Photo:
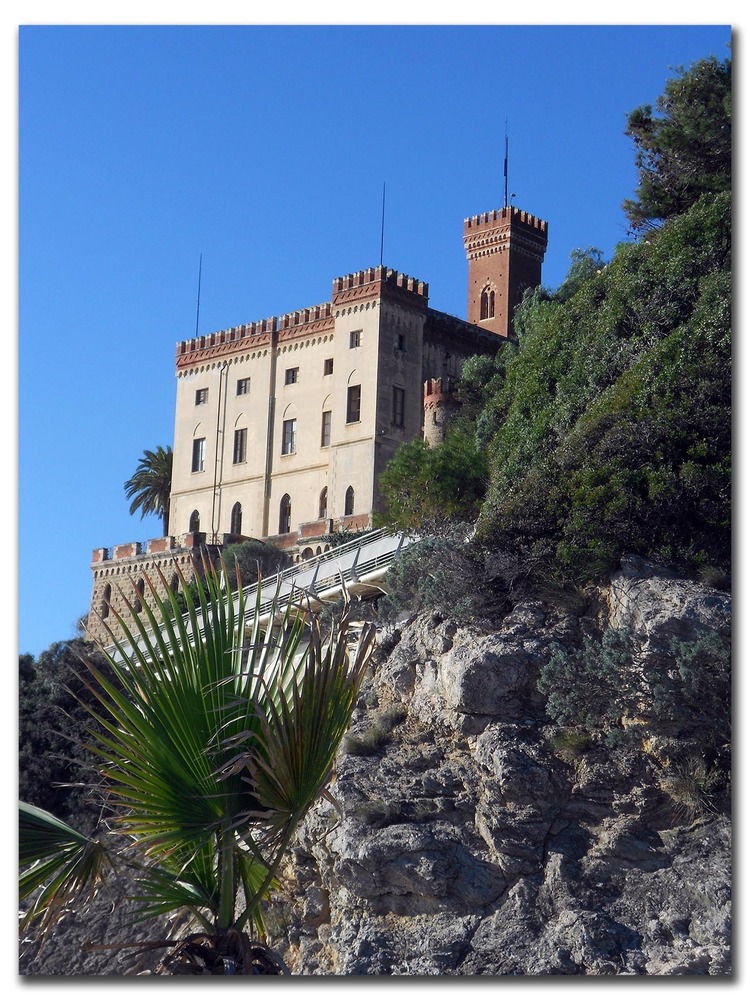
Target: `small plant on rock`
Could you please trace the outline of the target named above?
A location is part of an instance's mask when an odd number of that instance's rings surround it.
[[[660,786],[670,797],[674,805],[676,816],[680,822],[689,823],[708,814],[717,812],[717,798],[725,784],[725,776],[714,766],[710,766],[700,757],[692,756],[686,760],[671,765],[660,782]]]

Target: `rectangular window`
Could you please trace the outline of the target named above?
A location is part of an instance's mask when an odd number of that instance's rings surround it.
[[[333,372],[333,358],[329,358],[324,360],[324,375],[331,375]]]
[[[296,419],[283,420],[282,449],[282,454],[287,455],[295,453],[296,449]]]
[[[297,383],[298,379],[299,368],[295,367],[293,368],[286,369],[285,374],[285,384],[288,385]]]
[[[401,387],[393,386],[393,393],[392,421],[395,426],[400,427],[404,427],[405,411],[405,390]]]
[[[246,462],[247,428],[235,429],[234,435],[233,458],[233,464],[238,464]]]
[[[361,400],[361,385],[356,385],[348,387],[347,394],[347,414],[346,423],[358,422],[360,420]]]
[[[202,388],[196,390],[195,395],[195,405],[201,405],[207,403],[208,397],[208,388]]]
[[[205,459],[205,438],[199,438],[193,440],[192,461],[191,472],[200,472],[204,471]]]
[[[405,352],[406,348],[406,338],[404,334],[397,334],[396,349],[400,352]]]
[[[361,329],[356,331],[350,331],[350,349],[357,348],[361,346]]]
[[[331,411],[323,411],[322,416],[321,443],[321,447],[326,447],[330,446],[331,430]]]
[[[237,396],[249,394],[250,378],[241,378],[237,380],[236,387],[236,394]]]

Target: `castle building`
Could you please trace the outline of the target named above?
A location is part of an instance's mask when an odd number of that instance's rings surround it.
[[[323,551],[328,533],[369,528],[380,501],[377,481],[400,444],[421,436],[432,445],[442,439],[451,410],[450,387],[468,356],[494,353],[502,341],[513,338],[512,313],[526,287],[539,284],[548,224],[512,207],[465,220],[464,240],[469,263],[469,309],[467,322],[429,307],[427,283],[379,265],[334,279],[331,298],[322,304],[179,342],[176,351],[176,399],[169,537],[93,551],[94,583],[88,633],[101,638],[101,616],[107,617],[126,581],[142,595],[143,574],[157,565],[174,584],[176,566],[189,569],[191,552],[207,544],[216,553],[227,543],[253,537],[267,540],[303,560]]]

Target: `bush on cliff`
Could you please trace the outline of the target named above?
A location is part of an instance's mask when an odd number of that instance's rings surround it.
[[[731,157],[731,66],[709,58],[670,81],[655,113],[647,106],[629,117],[628,132],[636,141],[640,186],[627,208],[640,240],[620,245],[608,264],[596,249],[573,252],[570,273],[557,292],[529,290],[514,316],[519,345],[504,345],[495,359],[479,358],[468,361],[457,393],[464,406],[455,425],[461,431],[431,450],[417,441],[399,453],[382,478],[386,523],[430,526],[438,518],[471,518],[478,509],[477,537],[486,547],[510,553],[526,574],[561,587],[601,578],[627,551],[699,576],[700,571],[729,572],[731,555]],[[468,496],[453,488],[450,471],[459,444]]]

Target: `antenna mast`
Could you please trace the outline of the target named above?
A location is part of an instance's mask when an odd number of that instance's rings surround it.
[[[382,268],[383,262],[384,232],[385,214],[385,195],[386,185],[384,180],[383,186],[382,203],[381,230],[380,257],[380,265]]]
[[[199,313],[200,307],[200,296],[201,282],[202,260],[202,253],[199,260],[198,288],[197,299],[196,322],[196,329],[195,333],[196,339],[198,336]]]
[[[505,118],[505,148],[504,171],[504,207],[508,207],[508,160],[509,144],[508,140],[507,117]]]

